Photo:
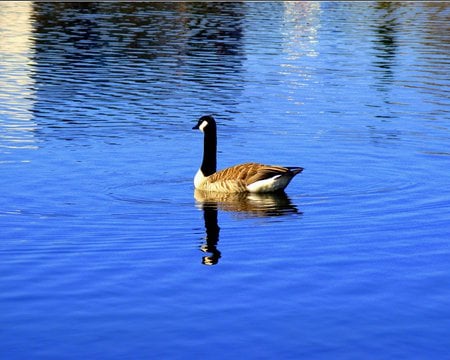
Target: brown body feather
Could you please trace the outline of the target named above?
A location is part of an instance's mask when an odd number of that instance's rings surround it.
[[[210,183],[218,181],[226,181],[230,180],[241,181],[246,185],[278,175],[285,175],[289,173],[289,169],[284,167],[279,166],[265,165],[257,163],[244,163],[227,168],[217,172],[208,177],[208,182]]]
[[[302,168],[290,168],[279,166],[259,164],[260,163],[244,163],[227,168],[216,172],[210,176],[206,177],[200,188],[201,189],[217,191],[238,192],[244,192],[249,191],[248,186],[257,182],[275,177],[276,176],[283,178],[280,188],[272,188],[268,191],[275,191],[284,188],[294,176],[303,170]]]

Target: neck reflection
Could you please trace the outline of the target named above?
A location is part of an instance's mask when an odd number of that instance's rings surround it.
[[[287,195],[283,192],[266,194],[251,194],[245,193],[229,194],[195,190],[194,195],[197,204],[203,211],[206,233],[205,242],[200,246],[201,251],[210,254],[202,257],[202,264],[207,265],[216,265],[221,257],[221,253],[218,249],[219,236],[220,228],[218,224],[218,210],[236,213],[239,217],[248,218],[285,216],[291,214],[302,214],[291,201]]]
[[[219,240],[219,236],[220,228],[218,225],[218,214],[217,207],[212,204],[203,204],[202,207],[204,218],[206,233],[205,243],[201,245],[201,250],[206,253],[210,253],[210,255],[204,256],[202,258],[202,264],[207,265],[213,265],[217,264],[221,256],[220,252],[217,248],[217,244]]]

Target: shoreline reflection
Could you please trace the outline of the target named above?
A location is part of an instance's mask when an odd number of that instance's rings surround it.
[[[255,194],[243,193],[231,194],[219,193],[195,190],[194,195],[196,202],[196,206],[203,211],[206,235],[204,239],[205,241],[200,248],[202,252],[211,254],[202,257],[202,264],[207,265],[216,265],[221,257],[221,253],[217,247],[219,239],[220,228],[218,224],[218,210],[236,213],[247,218],[264,217],[272,217],[283,216],[291,214],[302,214],[284,192],[267,194]]]

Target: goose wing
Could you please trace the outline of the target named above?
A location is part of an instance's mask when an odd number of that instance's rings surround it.
[[[246,163],[227,168],[219,171],[211,175],[208,179],[211,183],[219,181],[234,181],[241,182],[246,185],[251,184],[255,182],[273,177],[277,175],[286,175],[293,172],[292,176],[300,171],[295,172],[286,167],[258,164],[260,163]],[[300,168],[292,168],[296,170]]]

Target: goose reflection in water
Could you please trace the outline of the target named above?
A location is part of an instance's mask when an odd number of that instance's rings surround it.
[[[195,190],[194,196],[198,206],[202,209],[204,216],[206,235],[205,242],[201,247],[202,252],[211,254],[202,257],[202,264],[209,265],[216,265],[221,257],[221,253],[217,247],[219,236],[220,228],[218,224],[218,210],[233,212],[237,214],[252,218],[257,217],[271,217],[282,216],[292,214],[302,214],[291,201],[287,195],[283,192],[259,194],[255,193],[234,193],[230,194]]]

